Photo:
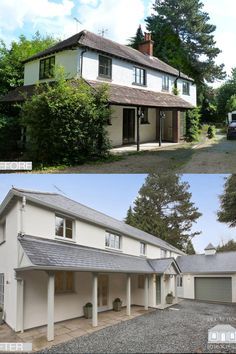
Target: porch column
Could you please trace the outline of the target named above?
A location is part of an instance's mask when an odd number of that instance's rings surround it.
[[[140,117],[141,107],[137,107],[137,150],[139,153],[140,149]]]
[[[164,309],[165,307],[166,302],[165,297],[165,283],[164,279],[165,275],[163,274],[161,277],[161,308]]]
[[[17,293],[18,301],[17,299],[18,306],[18,310],[17,327],[17,331],[19,330],[22,334],[24,331],[24,280],[20,278],[17,278]]]
[[[148,310],[148,275],[145,275],[145,279],[144,290],[144,309],[147,310]]]
[[[174,279],[175,283],[175,302],[178,303],[177,289],[177,275],[175,275],[175,281]]]
[[[93,304],[92,311],[92,325],[93,327],[97,327],[98,323],[98,314],[97,305],[97,301],[98,289],[97,291],[98,285],[98,277],[97,273],[93,273],[93,281],[92,298],[92,306]]]
[[[54,340],[54,297],[55,289],[54,291],[55,283],[55,275],[53,272],[49,272],[48,275],[48,287],[47,306],[47,314],[48,318],[47,327],[47,337],[48,341],[50,341]]]
[[[130,316],[131,314],[131,277],[129,273],[127,276],[126,296],[126,312],[127,316]]]

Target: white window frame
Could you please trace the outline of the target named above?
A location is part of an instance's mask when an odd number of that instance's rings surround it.
[[[167,251],[163,249],[161,249],[161,258],[167,258]]]
[[[59,214],[55,214],[55,238],[68,241],[74,241],[75,235],[74,236],[75,232],[74,232],[75,230],[74,221],[73,219],[68,217],[64,215]],[[60,218],[63,219],[63,236],[57,235],[56,232],[56,218]],[[66,220],[70,220],[72,223],[72,238],[66,237],[66,228],[67,230],[66,224]]]
[[[181,287],[182,289],[183,285],[183,276],[179,275],[177,277],[177,287]]]
[[[142,256],[146,256],[146,244],[144,242],[140,242],[140,255]]]
[[[230,332],[230,340],[235,340],[235,333],[234,332]]]
[[[122,247],[121,241],[122,241],[121,235],[116,234],[112,232],[106,231],[105,238],[105,247],[111,249],[118,251],[121,251]],[[118,241],[118,247],[116,246],[117,244]]]
[[[170,88],[170,80],[169,75],[164,74],[162,77],[162,91],[164,91],[169,92]]]
[[[112,58],[105,55],[99,54],[98,59],[98,77],[103,78],[110,80],[112,80]],[[105,74],[100,73],[100,68],[103,67],[104,67],[106,71],[107,68],[108,73],[107,75]],[[107,65],[101,65],[100,59],[107,59]]]
[[[191,96],[190,95],[190,83],[187,81],[183,81],[182,87],[182,91],[183,95]]]
[[[217,333],[216,332],[212,332],[211,334],[211,338],[212,340],[216,340],[217,338]]]

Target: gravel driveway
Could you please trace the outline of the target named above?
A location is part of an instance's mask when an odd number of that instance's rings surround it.
[[[39,353],[177,353],[188,353],[193,352],[197,353],[208,352],[220,353],[227,352],[236,353],[236,343],[234,348],[229,345],[223,349],[221,348],[207,348],[207,342],[208,330],[217,324],[230,324],[236,328],[236,306],[196,302],[188,300],[184,300],[180,304],[172,307],[174,309],[159,310],[136,318],[101,330],[92,334],[84,336],[66,343],[55,346],[47,350],[42,351]]]

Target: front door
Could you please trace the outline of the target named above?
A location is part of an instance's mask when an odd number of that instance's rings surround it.
[[[162,122],[162,135],[163,141],[172,142],[173,140],[173,116],[172,111],[165,111],[165,117]]]
[[[135,139],[135,109],[125,109],[127,108],[123,109],[123,144],[125,144],[134,143]]]
[[[161,303],[161,278],[160,276],[156,276],[156,305],[162,304]]]
[[[99,275],[98,278],[98,311],[103,311],[108,309],[108,298],[109,280],[109,276],[107,275]]]

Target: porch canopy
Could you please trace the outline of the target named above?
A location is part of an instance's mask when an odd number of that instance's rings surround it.
[[[180,97],[169,93],[164,93],[124,86],[112,84],[108,83],[109,91],[109,103],[116,105],[141,106],[157,108],[166,108],[185,109],[191,109],[195,107]],[[19,87],[12,91],[9,91],[5,96],[0,99],[0,102],[22,102],[34,95],[36,87],[36,85],[28,85]],[[96,89],[104,83],[95,81],[85,80],[90,86]],[[77,80],[70,80],[73,85],[77,84]],[[40,84],[39,88],[40,87],[44,88],[44,84]]]
[[[142,257],[123,254],[120,252],[114,252],[78,245],[74,243],[69,244],[60,240],[52,240],[26,235],[18,237],[19,245],[19,260],[18,267],[14,269],[16,271],[19,288],[21,303],[19,312],[20,314],[21,331],[24,330],[23,310],[24,306],[24,282],[20,275],[23,271],[36,270],[46,271],[48,275],[47,303],[48,323],[47,321],[48,331],[48,340],[54,340],[54,302],[55,272],[61,270],[68,271],[89,272],[93,272],[92,297],[93,309],[92,322],[93,326],[97,326],[97,311],[98,313],[97,299],[98,273],[122,273],[127,275],[126,288],[126,312],[129,317],[131,310],[131,274],[142,274],[145,276],[144,295],[144,308],[148,311],[148,275],[155,274],[171,274],[175,271],[175,275],[180,273],[178,266],[173,258],[152,260]]]

